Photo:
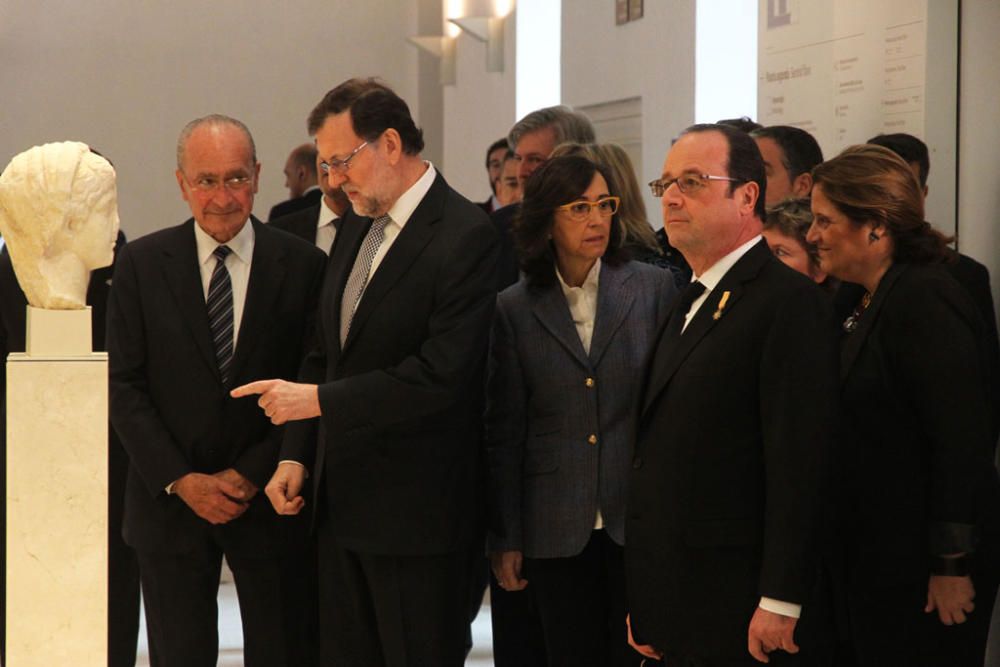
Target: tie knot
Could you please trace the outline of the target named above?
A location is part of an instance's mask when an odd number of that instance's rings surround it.
[[[678,308],[684,315],[688,312],[693,302],[699,298],[704,292],[706,288],[704,284],[696,281],[687,285],[680,295]]]
[[[392,219],[388,214],[373,219],[372,228],[377,228],[384,229]]]
[[[214,250],[213,255],[221,262],[225,260],[225,259],[232,251],[228,246],[224,245],[220,245]]]

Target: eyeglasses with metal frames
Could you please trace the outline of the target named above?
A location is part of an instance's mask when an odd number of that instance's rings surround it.
[[[586,220],[595,208],[602,217],[610,217],[617,212],[620,204],[620,198],[616,196],[599,197],[596,201],[579,200],[556,207],[556,210],[565,210],[573,221],[581,221]]]
[[[364,141],[345,158],[341,160],[334,158],[322,161],[319,165],[324,174],[334,171],[339,174],[346,173],[349,169],[351,160],[364,148],[370,143],[368,141]]]
[[[733,177],[693,173],[685,173],[678,177],[666,179],[657,179],[650,182],[648,184],[654,197],[662,197],[671,184],[676,184],[681,193],[690,195],[707,186],[709,181],[724,181],[738,183],[745,183],[746,179],[731,178]]]
[[[187,180],[186,175],[184,178],[193,189],[202,193],[212,193],[223,187],[232,192],[245,190],[251,185],[253,180],[251,176],[241,175],[223,179],[207,176],[197,178],[194,182]]]

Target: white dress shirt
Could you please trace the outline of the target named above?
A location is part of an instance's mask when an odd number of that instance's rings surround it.
[[[383,240],[373,259],[369,274],[369,282],[404,226],[429,190],[436,176],[436,170],[430,162],[425,161],[426,171],[413,185],[400,196],[387,212],[391,220],[385,227]]]
[[[315,243],[318,248],[322,250],[329,256],[337,231],[334,223],[340,216],[328,206],[325,195],[320,201],[320,209],[317,221],[317,228],[315,238]]]
[[[589,355],[596,316],[601,260],[598,258],[586,277],[582,285],[578,287],[568,286],[556,266],[556,272],[562,291],[566,299],[570,313],[585,353]],[[596,515],[594,529],[603,529],[603,518],[598,507]]]
[[[204,296],[207,302],[208,292],[212,274],[218,261],[213,253],[218,246],[227,245],[232,252],[225,258],[225,264],[230,276],[233,301],[233,348],[235,352],[246,297],[255,240],[253,227],[248,220],[237,235],[225,244],[221,244],[210,236],[195,222],[194,226],[198,260]]]
[[[235,353],[238,335],[246,297],[255,238],[253,227],[248,220],[237,235],[227,243],[221,244],[210,236],[195,222],[194,226],[197,254],[204,298],[207,299],[212,274],[218,261],[214,254],[216,248],[221,245],[227,245],[232,252],[225,259],[226,268],[230,275],[233,303],[233,349]],[[165,487],[166,494],[172,494],[176,480]]]
[[[722,297],[717,298],[712,295],[715,288],[730,269],[760,240],[761,236],[757,235],[722,258],[700,276],[692,276],[692,282],[697,281],[705,285],[705,292],[692,303],[684,324],[685,329],[700,307],[711,298],[713,304],[719,304]],[[759,608],[778,614],[794,618],[799,618],[801,613],[801,605],[764,597],[760,597]]]

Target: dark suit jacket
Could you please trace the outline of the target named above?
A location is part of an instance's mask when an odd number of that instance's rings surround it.
[[[221,382],[210,331],[192,221],[145,236],[129,244],[119,257],[108,309],[108,344],[110,359],[111,418],[131,460],[126,494],[125,539],[139,551],[182,552],[204,542],[210,530],[226,549],[260,556],[284,548],[279,541],[296,522],[281,522],[262,492],[277,463],[282,429],[272,426],[253,398],[233,399],[227,395],[231,388],[260,378],[294,378],[310,333],[325,257],[317,248],[253,220],[255,242],[245,304],[228,386]],[[232,466],[260,489],[242,517],[215,528],[194,514],[179,497],[165,494],[165,486],[190,472],[214,473]]]
[[[272,227],[292,234],[310,243],[315,245],[318,217],[322,206],[318,204],[288,213],[280,217],[271,219],[268,223]]]
[[[932,555],[975,550],[973,526],[981,536],[995,532],[1000,505],[996,472],[992,465],[991,422],[982,360],[982,323],[973,301],[943,266],[894,265],[882,280],[855,331],[843,338],[841,362],[842,398],[846,429],[844,441],[845,483],[844,515],[850,582],[869,591],[876,586],[926,582]]]
[[[626,486],[632,455],[632,411],[639,387],[637,382],[654,337],[676,293],[671,272],[635,262],[617,266],[601,264],[597,308],[589,355],[584,350],[560,284],[534,290],[524,281],[500,293],[492,343],[486,424],[492,503],[502,521],[491,529],[490,550],[497,551],[517,550],[532,558],[570,557],[579,554],[591,538],[598,508],[609,536],[620,545],[624,542]]]
[[[270,210],[268,217],[269,222],[276,220],[276,219],[289,214],[318,204],[322,196],[322,191],[318,188],[314,188],[299,197],[289,199],[273,206]]]
[[[824,471],[835,424],[836,350],[829,300],[814,283],[780,263],[762,239],[725,274],[673,346],[658,346],[651,361],[640,400],[638,434],[629,491],[625,551],[628,600],[635,639],[670,652],[736,658],[747,656],[747,627],[761,596],[804,605],[795,636],[805,652],[810,646],[811,625],[827,624],[829,609],[813,597],[818,566],[817,534],[821,529]],[[723,310],[719,306],[725,291],[731,293]]]
[[[515,203],[498,209],[491,214],[490,218],[496,230],[500,240],[500,247],[497,265],[497,288],[498,292],[518,282],[520,275],[519,259],[512,232],[514,223],[520,213],[521,207],[520,203]]]
[[[965,290],[975,305],[982,319],[984,326],[978,329],[982,338],[981,347],[989,391],[989,400],[992,414],[991,425],[992,440],[996,446],[1000,431],[1000,337],[998,333],[997,322],[988,269],[980,263],[964,254],[950,251],[951,258],[941,265]],[[838,319],[842,321],[850,314],[860,301],[865,290],[862,286],[851,283],[842,283],[835,296],[835,307]]]
[[[292,422],[287,431],[281,457],[303,462],[312,469],[314,484],[325,487],[330,526],[343,546],[361,552],[385,554],[423,554],[453,552],[469,544],[480,516],[477,508],[484,387],[484,370],[490,324],[495,305],[496,235],[483,211],[451,189],[439,174],[373,275],[358,306],[343,350],[339,341],[341,297],[356,255],[372,220],[349,214],[341,225],[324,285],[318,325],[319,347],[306,359],[301,376],[303,381],[318,383],[322,415],[318,449],[308,422]]]

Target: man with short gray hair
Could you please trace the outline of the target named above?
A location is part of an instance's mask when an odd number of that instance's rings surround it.
[[[311,664],[302,617],[308,607],[303,578],[307,523],[274,515],[261,491],[277,463],[281,433],[258,409],[253,399],[233,400],[228,390],[258,376],[294,378],[309,336],[326,258],[319,249],[289,234],[271,229],[251,216],[260,167],[249,130],[235,119],[215,114],[187,124],[178,142],[177,184],[194,218],[136,240],[120,250],[108,305],[107,339],[110,363],[110,419],[130,458],[122,529],[127,543],[135,549],[140,569],[152,665],[159,667],[214,667],[218,651],[217,591],[223,554],[234,574],[243,627],[246,666],[288,667]]]

